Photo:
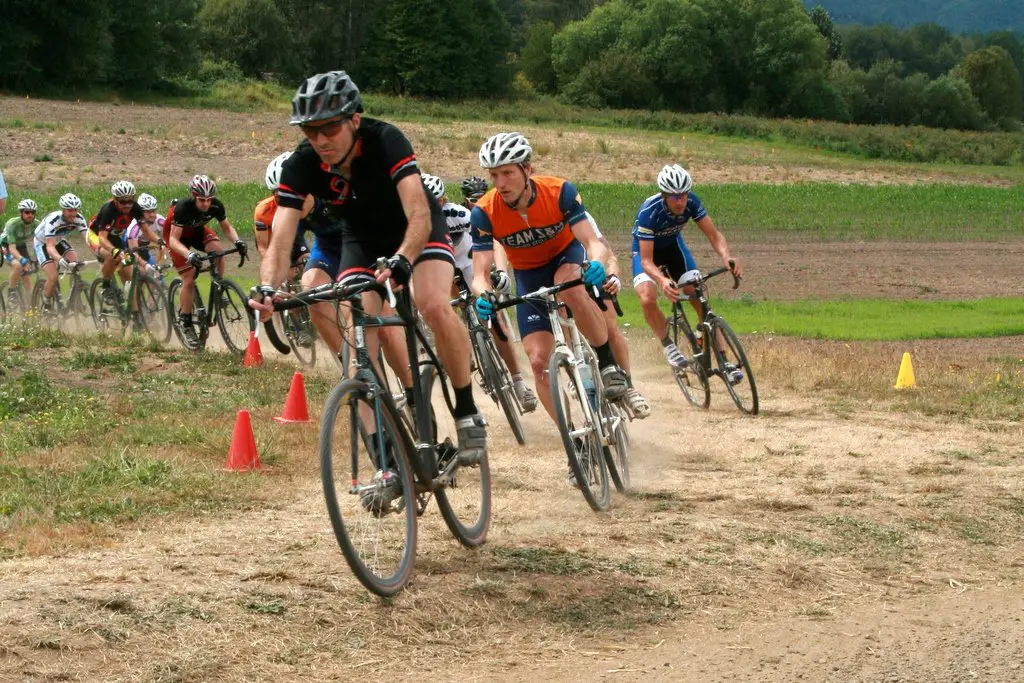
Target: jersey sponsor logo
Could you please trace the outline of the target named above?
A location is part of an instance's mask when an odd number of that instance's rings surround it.
[[[350,185],[345,179],[336,175],[331,178],[329,185],[331,190],[339,196],[330,201],[334,204],[343,204],[349,192]]]
[[[527,248],[537,246],[553,239],[558,236],[564,228],[563,222],[558,224],[541,227],[533,227],[519,230],[499,239],[503,246],[510,248]]]

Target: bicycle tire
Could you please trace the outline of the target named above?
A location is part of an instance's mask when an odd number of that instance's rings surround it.
[[[134,285],[134,294],[136,301],[135,311],[140,325],[153,340],[159,344],[166,344],[171,338],[171,318],[166,296],[161,285],[149,275],[143,275],[138,277]]]
[[[759,411],[759,398],[755,379],[751,368],[740,340],[725,320],[717,316],[713,318],[711,334],[714,341],[713,346],[719,374],[738,409],[745,414],[756,415]],[[729,362],[742,370],[744,376],[739,382],[733,383],[728,376],[725,366]],[[722,332],[726,344],[731,350],[732,360],[727,360],[724,349],[718,349],[717,336],[718,329]],[[737,388],[743,382],[750,388],[750,403],[746,403],[744,395],[742,398]]]
[[[277,312],[270,319],[263,323],[263,327],[267,338],[278,352],[283,355],[287,355],[291,353],[291,348],[289,344],[282,341],[277,332],[274,321],[282,312]]]
[[[120,289],[112,284],[111,290],[115,299],[115,309],[111,310],[103,303],[102,278],[96,277],[91,285],[89,294],[90,308],[94,324],[98,332],[119,336],[123,335],[126,325],[123,315],[123,300]]]
[[[629,438],[626,418],[620,415],[615,415],[619,420],[609,437],[609,445],[602,448],[612,482],[619,493],[626,493],[630,487],[629,452]]]
[[[168,288],[168,308],[172,327],[182,347],[189,351],[198,352],[204,348],[208,329],[203,321],[194,321],[193,325],[196,329],[198,343],[194,344],[187,343],[184,337],[179,320],[181,309],[180,298],[185,282],[180,278],[175,278]],[[202,308],[202,302],[198,288],[193,283],[193,315],[197,307]]]
[[[277,311],[272,319],[278,322],[287,340],[287,347],[295,356],[304,367],[313,367],[316,363],[316,331],[309,317],[308,307],[294,310],[301,320],[301,326],[305,328],[311,342],[308,347],[301,345],[298,336],[300,329],[292,315],[293,311]],[[276,326],[267,324],[264,329],[271,329]]]
[[[705,410],[709,408],[711,400],[710,383],[705,370],[694,354],[699,352],[695,337],[685,317],[681,311],[677,313],[674,305],[672,317],[668,322],[671,332],[671,339],[687,360],[687,365],[682,368],[669,364],[677,384],[688,403],[694,407]],[[690,348],[694,353],[685,353],[684,348]],[[685,343],[683,347],[679,344],[681,335]]]
[[[226,346],[237,355],[243,356],[247,348],[249,339],[249,334],[255,330],[255,321],[250,309],[247,304],[248,298],[237,284],[227,279],[221,279],[218,284],[220,291],[220,299],[217,303],[216,311],[217,323]],[[241,333],[244,328],[244,339],[241,339]],[[227,329],[231,325],[231,332]]]
[[[417,523],[415,489],[409,456],[411,448],[406,436],[401,430],[393,407],[386,398],[368,398],[369,386],[361,381],[351,379],[343,381],[332,390],[324,407],[320,435],[320,453],[321,477],[326,505],[334,534],[346,561],[358,580],[370,591],[382,597],[392,597],[405,587],[412,576],[417,538]],[[360,404],[374,415],[379,408],[382,425],[391,446],[391,457],[401,490],[400,497],[389,501],[384,512],[375,515],[365,504],[362,492],[354,502],[355,488],[371,487],[376,471],[368,472],[378,464],[374,462],[368,445],[371,441],[361,423]],[[362,555],[365,548],[357,515],[360,511],[377,521],[375,525],[381,530],[386,525],[404,536],[394,571],[384,575],[375,563],[372,567]],[[335,433],[339,416],[348,418],[348,426],[338,431],[340,451],[344,462],[340,481],[345,495],[339,498],[334,475],[335,466],[334,457]],[[393,514],[405,518],[398,524],[386,524]],[[366,461],[360,461],[360,445],[366,450]],[[380,550],[379,541],[373,544],[375,553]],[[342,507],[349,507],[348,522]]]
[[[458,541],[465,547],[472,548],[478,547],[486,540],[491,516],[491,479],[488,458],[485,454],[478,467],[457,467],[453,474],[453,483],[436,491],[435,496],[439,510],[446,524]],[[442,471],[452,458],[457,457],[457,450],[451,442],[452,437],[456,438],[453,418],[447,420],[450,416],[435,365],[424,366],[421,372],[421,385],[424,395],[430,398],[431,423],[434,429],[431,439],[438,462],[438,469]],[[476,517],[468,524],[461,518],[466,516],[462,511],[464,507],[476,511]],[[466,496],[459,495],[460,489],[469,492]],[[443,437],[447,437],[441,445],[436,442]],[[443,411],[444,415],[438,420],[438,411]],[[476,491],[480,492],[478,501]]]
[[[577,484],[590,507],[596,511],[605,511],[609,507],[611,495],[608,472],[595,426],[585,424],[586,413],[581,402],[588,400],[582,386],[577,386],[570,357],[556,349],[549,363],[549,380],[556,421],[568,458],[569,464],[575,476]],[[574,419],[584,419],[584,435],[580,435]],[[574,438],[582,439],[578,449]],[[579,404],[574,412],[571,408],[573,403]]]
[[[509,372],[498,354],[488,331],[484,329],[476,329],[473,334],[473,344],[476,348],[478,361],[481,365],[480,371],[485,383],[485,390],[501,408],[516,440],[521,445],[525,445],[526,441],[524,429],[521,420],[519,408],[515,398],[512,394],[514,390]]]
[[[39,317],[40,321],[46,324],[52,325],[58,329],[62,329],[62,315],[59,309],[60,293],[60,282],[58,280],[54,295],[58,303],[58,305],[48,313],[44,313],[43,308],[45,278],[39,278],[34,285],[31,296],[31,309],[35,311]]]
[[[7,297],[4,285],[0,285],[0,324],[5,323],[7,316],[7,308],[6,301]]]
[[[92,303],[88,292],[88,288],[84,281],[76,277],[72,285],[68,300],[68,311],[78,320],[92,318]]]

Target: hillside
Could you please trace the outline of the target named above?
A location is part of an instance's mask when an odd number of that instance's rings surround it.
[[[976,31],[986,32],[1009,29],[1024,33],[1024,13],[1021,9],[1020,0],[804,0],[806,6],[811,7],[820,4],[830,12],[837,23],[857,23],[866,24],[887,23],[900,27],[923,22],[935,22],[956,33]]]

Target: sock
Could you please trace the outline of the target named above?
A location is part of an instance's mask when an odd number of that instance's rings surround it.
[[[524,381],[522,377],[521,373],[515,373],[511,375],[514,384],[519,383]]]
[[[472,383],[458,389],[458,387],[454,388],[455,398],[454,418],[458,419],[476,414],[478,412],[474,402],[472,391]]]
[[[615,365],[615,359],[609,343],[608,342],[598,347],[593,347],[598,360],[598,364],[601,369],[610,366]]]
[[[102,288],[107,289],[111,287],[111,280],[107,279],[103,279],[102,282]]]

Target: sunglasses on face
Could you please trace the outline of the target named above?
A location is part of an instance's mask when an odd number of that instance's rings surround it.
[[[115,202],[123,206],[129,206],[135,203],[135,199],[119,199]]]
[[[318,134],[328,137],[332,137],[337,134],[348,119],[347,117],[342,119],[336,120],[318,126],[306,125],[299,126],[303,133],[308,139],[314,139]]]
[[[688,193],[682,193],[680,194],[663,194],[663,197],[675,201],[681,201],[688,196]]]
[[[37,211],[33,210],[22,210],[21,213],[24,214],[35,215]]]

